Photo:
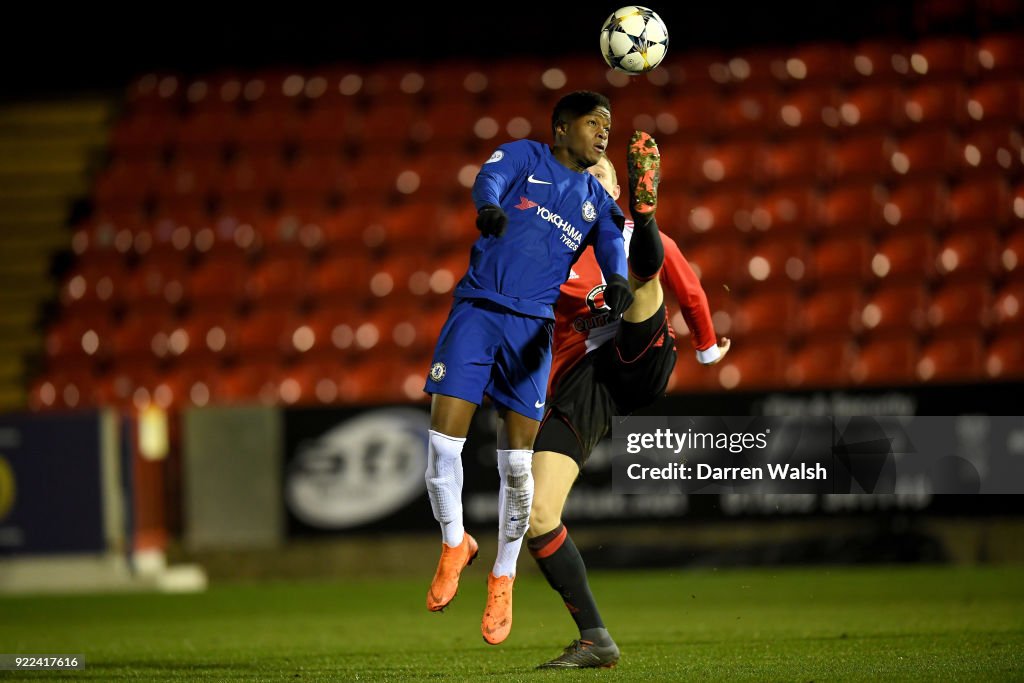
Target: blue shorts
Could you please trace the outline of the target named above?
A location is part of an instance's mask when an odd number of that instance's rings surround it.
[[[552,357],[551,348],[553,321],[520,314],[484,299],[456,299],[439,336],[424,390],[428,393],[455,397],[480,405],[485,394],[490,396],[496,405],[536,420],[543,416],[546,390]]]

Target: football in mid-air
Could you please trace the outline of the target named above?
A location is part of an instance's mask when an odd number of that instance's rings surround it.
[[[625,6],[612,13],[605,22],[600,32],[600,49],[606,63],[614,69],[630,74],[638,74],[648,72],[658,66],[665,57],[669,41],[667,29],[663,21],[657,13],[650,9],[640,6]]]

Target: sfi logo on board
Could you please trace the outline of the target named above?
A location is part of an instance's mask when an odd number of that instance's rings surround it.
[[[13,508],[16,496],[16,484],[13,470],[4,458],[0,455],[0,522],[10,513]]]
[[[429,414],[411,409],[385,409],[366,413],[344,422],[316,439],[300,445],[286,475],[285,500],[289,510],[305,524],[325,530],[340,530],[362,525],[384,518],[416,499],[424,490]]]

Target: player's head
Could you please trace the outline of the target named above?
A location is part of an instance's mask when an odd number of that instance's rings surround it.
[[[605,153],[597,163],[587,169],[590,174],[593,175],[612,198],[613,200],[617,201],[621,193],[621,189],[617,181],[617,175],[614,166]]]
[[[556,147],[564,148],[568,153],[569,158],[582,170],[597,163],[603,154],[606,147],[611,125],[610,103],[604,95],[590,91],[575,91],[564,96],[556,103],[552,115],[552,128]]]

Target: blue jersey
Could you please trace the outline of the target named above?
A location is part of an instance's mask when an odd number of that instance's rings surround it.
[[[486,299],[519,313],[539,318],[554,319],[553,306],[573,264],[587,245],[592,245],[603,273],[628,276],[621,228],[624,218],[622,212],[596,179],[588,173],[572,171],[557,160],[548,145],[526,140],[501,145],[482,166],[473,188],[473,200],[478,209],[487,203],[500,206],[509,218],[502,237],[479,237],[472,249],[469,268],[453,292],[456,298]]]

